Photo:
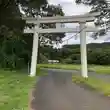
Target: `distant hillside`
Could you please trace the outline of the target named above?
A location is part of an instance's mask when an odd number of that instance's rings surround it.
[[[110,47],[110,43],[106,42],[108,43],[103,43],[99,44],[95,43],[88,44],[88,47],[91,48],[106,48]]]
[[[103,65],[110,65],[110,43],[107,42],[107,43],[98,44],[96,43],[87,44],[87,53],[88,59],[87,57],[88,63],[89,64],[96,64],[100,65],[98,64]],[[60,60],[64,62],[62,63],[74,64],[72,63],[79,64],[81,63],[80,58],[80,53],[81,55],[80,50],[80,45],[78,44],[76,45],[64,45],[62,49],[61,50],[61,54],[60,58],[63,60]]]
[[[100,43],[102,44],[95,43],[87,44],[87,47],[90,48],[110,48],[110,43],[108,42],[106,43]],[[74,44],[76,45],[64,45],[63,48],[68,48],[72,49],[75,48],[79,48],[81,46],[78,44]]]

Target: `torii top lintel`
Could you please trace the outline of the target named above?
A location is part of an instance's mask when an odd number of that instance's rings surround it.
[[[40,18],[36,17],[38,18],[26,17],[22,17],[23,20],[26,20],[26,23],[31,23],[35,24],[44,23],[72,23],[87,22],[91,22],[95,20],[95,17],[100,15],[100,12],[95,12],[97,13],[89,13],[82,15],[68,16],[62,16],[48,17],[42,17]]]

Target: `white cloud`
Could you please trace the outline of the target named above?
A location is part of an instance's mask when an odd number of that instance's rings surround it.
[[[77,15],[86,13],[90,11],[91,7],[83,5],[76,5],[75,0],[48,0],[50,4],[56,4],[54,5],[60,4],[61,5],[66,16]],[[87,39],[87,43],[100,43],[105,42],[103,41],[109,37],[110,33],[109,34],[100,38],[96,40],[93,39],[89,37],[88,36],[90,36],[90,34],[87,35]],[[68,44],[66,43],[71,44],[79,44],[80,42],[79,36],[76,41],[74,38],[73,36],[73,38],[68,41],[69,42],[65,42],[61,45]],[[75,33],[68,33],[70,34],[67,33],[65,38],[62,40],[68,39],[70,37],[75,35]],[[69,23],[65,26],[70,27],[75,27],[79,25],[77,24]],[[93,21],[92,23],[87,23],[88,26],[94,26],[94,25]]]
[[[51,4],[56,4],[54,5],[59,4],[62,6],[62,7],[65,13],[65,15],[76,15],[83,14],[90,11],[91,7],[90,7],[83,5],[76,5],[75,1],[73,0],[49,0],[47,1]]]

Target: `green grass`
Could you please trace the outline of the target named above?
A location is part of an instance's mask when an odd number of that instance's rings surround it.
[[[75,74],[72,78],[73,82],[77,84],[84,84],[89,87],[96,90],[97,91],[106,96],[110,97],[110,83],[105,82],[96,78],[89,77],[88,79],[85,79],[79,76],[75,76]]]
[[[110,74],[110,66],[106,66],[94,65],[90,65],[89,68],[89,70],[95,71],[96,73],[103,74]]]
[[[36,72],[38,74],[36,74],[39,78],[39,76],[43,76],[48,75],[48,72],[42,72],[40,71],[40,67],[37,67]]]
[[[35,78],[32,78],[27,75],[27,74],[16,72],[12,72],[8,71],[0,70],[0,110],[28,110],[28,100],[29,102],[28,98],[29,98],[28,94],[32,87],[35,81]]]
[[[66,69],[68,70],[73,69],[71,70],[75,69],[73,70],[79,70],[80,69],[80,65],[76,65],[66,64],[68,65],[64,64],[38,64],[39,67],[47,68],[51,68],[62,69]]]
[[[52,68],[61,69],[74,70],[80,70],[80,65],[78,65],[72,64],[74,65],[70,64],[40,64],[37,66],[45,68]],[[94,65],[88,65],[88,69],[89,71],[93,71],[100,74],[110,74],[110,66],[106,66]]]

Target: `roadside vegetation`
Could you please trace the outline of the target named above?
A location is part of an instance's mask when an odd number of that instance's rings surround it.
[[[17,72],[9,71],[0,70],[0,110],[28,110],[28,109],[29,93],[33,86],[36,80],[35,79],[37,78],[32,78],[30,77],[26,74],[21,72]]]
[[[73,75],[72,79],[74,83],[79,84],[83,86],[86,86],[87,88],[95,90],[101,94],[106,96],[109,97],[110,97],[110,83],[105,82],[99,79],[90,77],[87,79],[81,78],[83,77]]]
[[[39,64],[38,66],[41,68],[53,68],[60,69],[73,70],[80,70],[81,66],[80,68],[81,65],[76,64],[78,65],[72,64]],[[110,74],[110,66],[106,66],[96,65],[88,65],[88,69],[89,71],[93,71],[99,74]]]

